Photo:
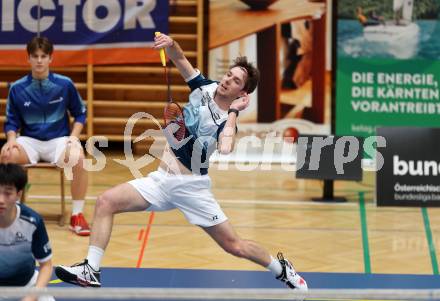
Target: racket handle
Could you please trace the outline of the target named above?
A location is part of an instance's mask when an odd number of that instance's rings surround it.
[[[159,51],[160,58],[162,63],[163,67],[166,67],[166,63],[165,52],[163,48],[162,47]],[[155,31],[155,36],[157,37],[161,35],[161,33],[157,31],[156,33]]]

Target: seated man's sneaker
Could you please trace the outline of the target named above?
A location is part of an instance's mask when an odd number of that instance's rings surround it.
[[[279,261],[283,269],[281,274],[277,277],[275,278],[283,282],[289,287],[293,289],[306,291],[308,288],[306,281],[298,274],[296,272],[292,265],[288,260],[284,258],[281,252],[280,251],[277,255]]]
[[[100,271],[95,271],[88,263],[87,258],[83,263],[79,263],[71,266],[64,266],[60,265],[55,268],[55,273],[58,278],[65,282],[80,286],[87,287],[101,287],[100,278]]]
[[[88,224],[83,214],[79,212],[79,214],[71,216],[70,224],[69,229],[73,232],[80,236],[89,236],[90,234],[90,229]]]

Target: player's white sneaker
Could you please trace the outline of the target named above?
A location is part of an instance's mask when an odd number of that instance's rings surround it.
[[[80,286],[87,287],[101,287],[100,278],[100,271],[95,271],[88,263],[87,259],[85,259],[84,262],[80,263],[70,266],[64,266],[60,265],[55,268],[55,273],[58,278],[65,282]]]
[[[279,261],[283,269],[281,274],[277,277],[275,278],[283,282],[289,287],[293,289],[305,291],[309,289],[308,288],[306,281],[297,273],[296,272],[291,263],[286,259],[284,259],[283,255],[280,251],[277,255]]]

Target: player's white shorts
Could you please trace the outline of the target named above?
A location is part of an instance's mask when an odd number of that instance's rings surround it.
[[[41,161],[52,163],[56,163],[66,147],[66,145],[68,138],[67,136],[56,138],[46,141],[44,141],[25,136],[19,136],[16,141],[20,145],[23,147],[29,159],[30,163],[34,164]]]
[[[204,227],[210,227],[222,223],[228,219],[217,202],[211,192],[211,178],[207,175],[176,175],[170,174],[161,168],[156,171],[152,172],[146,177],[127,182],[132,185],[142,196],[146,200],[152,205],[146,211],[167,211],[177,208],[183,213],[188,221],[192,224]]]

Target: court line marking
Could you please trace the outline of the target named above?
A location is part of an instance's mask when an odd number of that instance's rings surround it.
[[[254,205],[276,205],[293,206],[324,207],[334,209],[335,207],[348,208],[358,210],[359,205],[357,201],[351,201],[344,203],[334,203],[328,204],[324,202],[313,202],[309,200],[299,201],[301,200],[289,200],[285,201],[281,200],[268,200],[260,199],[262,200],[230,199],[217,199],[217,202],[221,204],[231,204]],[[394,207],[380,207],[380,212],[395,212],[401,214],[412,214],[417,212],[418,208],[414,211],[402,211],[402,209],[408,209],[410,208]],[[27,195],[27,200],[38,199],[59,200],[59,195]],[[376,203],[365,203],[365,207],[377,208]],[[98,196],[88,196],[85,200],[96,200]],[[71,200],[71,196],[66,196],[66,200]],[[363,191],[364,197],[365,195],[365,191]]]
[[[145,249],[147,245],[151,228],[154,218],[154,216],[155,214],[153,210],[150,214],[147,226],[146,227],[144,238],[142,243],[141,248],[136,266],[136,268],[139,268],[141,266],[144,254]]]
[[[428,243],[431,262],[433,273],[435,275],[439,275],[438,262],[437,263],[435,244],[432,237],[432,234],[428,212],[426,207],[422,207],[421,210],[423,218],[426,237]]]
[[[297,206],[300,205],[323,206],[323,205],[328,206],[352,207],[356,207],[359,205],[355,202],[339,203],[335,203],[329,204],[316,202],[306,201],[300,201],[296,200],[288,201],[263,200],[254,200],[232,199],[216,199],[220,203],[248,204],[275,205]],[[56,195],[27,195],[27,199],[54,199],[58,200],[60,196]],[[96,200],[98,196],[88,196],[84,199],[89,200]],[[71,200],[71,196],[65,196],[66,200]]]
[[[363,248],[364,266],[364,273],[367,274],[371,274],[371,265],[370,256],[369,245],[368,234],[367,219],[365,205],[364,192],[360,191],[359,194],[359,209],[361,225],[362,241]]]

